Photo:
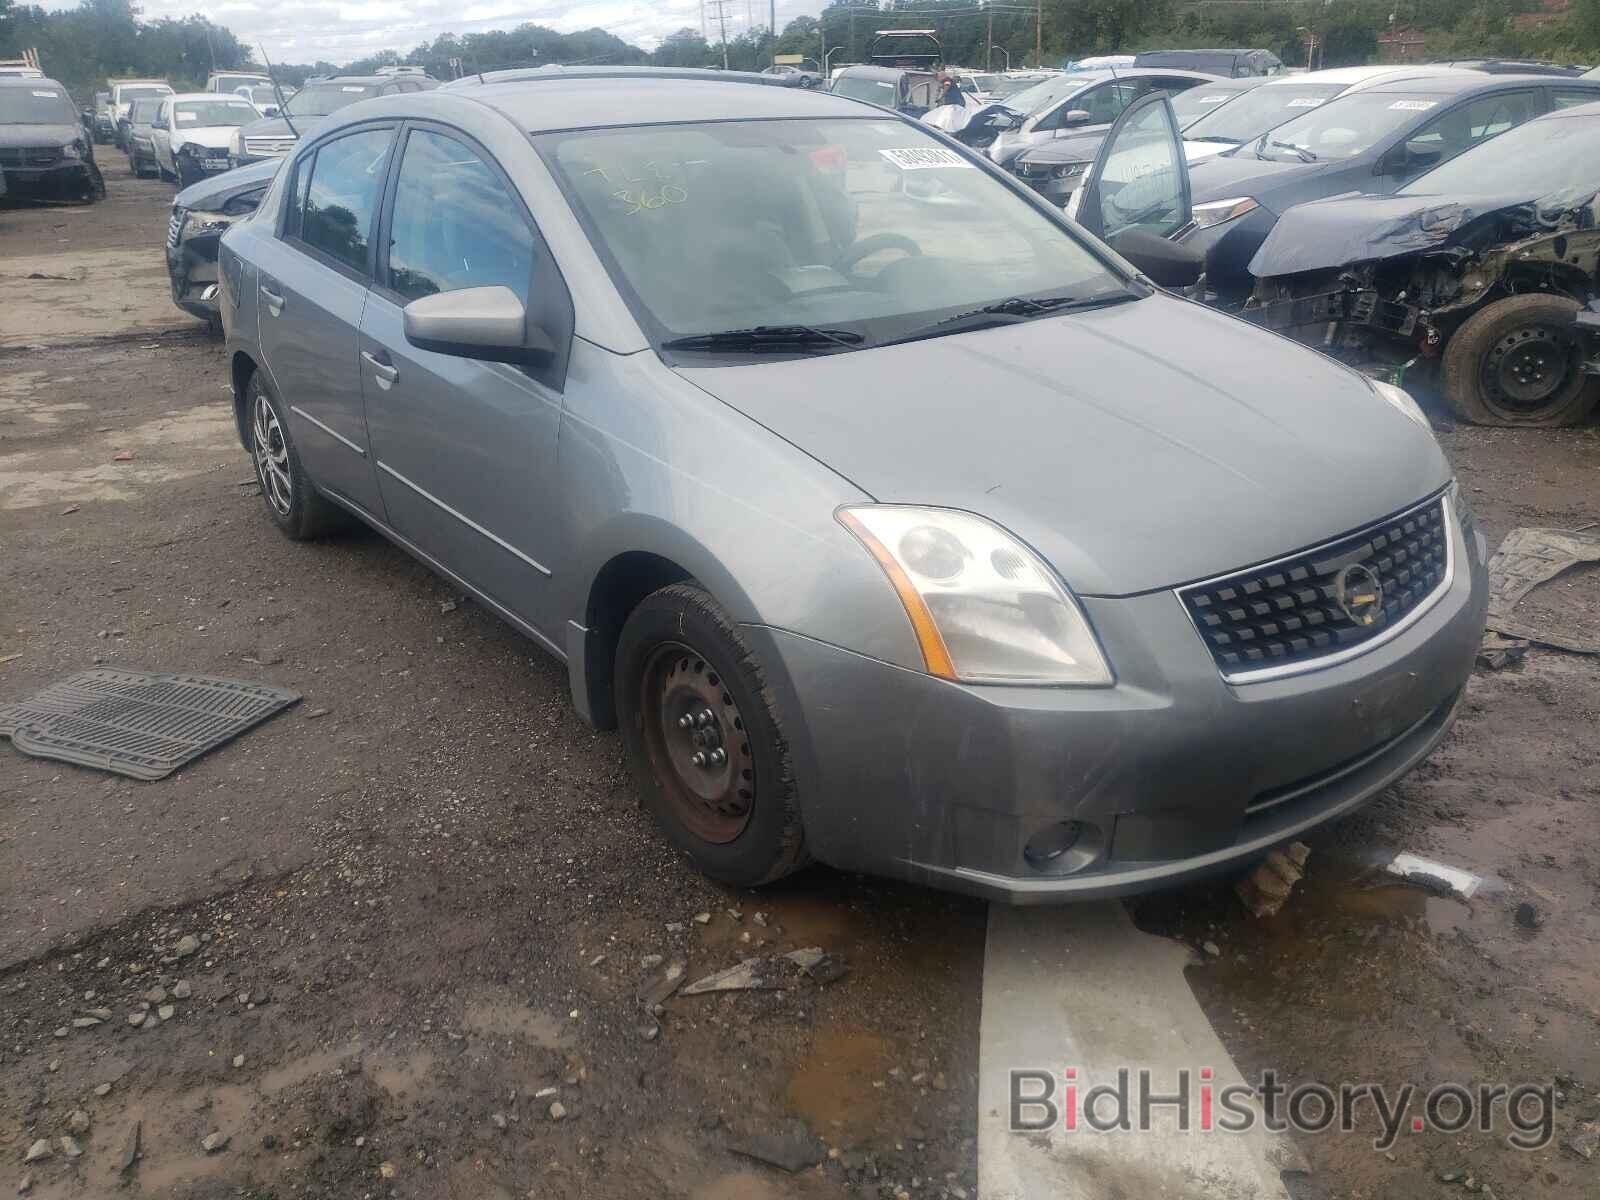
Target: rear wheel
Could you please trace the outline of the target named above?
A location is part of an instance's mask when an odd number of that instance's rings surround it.
[[[1490,304],[1467,320],[1447,343],[1442,362],[1442,394],[1454,412],[1462,418],[1480,425],[1550,427],[1579,423],[1594,407],[1600,391],[1583,369],[1584,353],[1573,319],[1581,307],[1577,301],[1562,296],[1537,294],[1508,297]]]
[[[706,876],[745,887],[776,880],[808,862],[788,747],[761,666],[729,617],[704,589],[687,583],[671,585],[648,596],[628,617],[618,643],[614,678],[619,721],[634,775],[645,804],[669,838]]]
[[[315,490],[302,465],[288,428],[285,408],[258,371],[251,378],[246,390],[252,456],[268,513],[276,525],[292,540],[306,540],[326,534],[339,523],[339,511]]]

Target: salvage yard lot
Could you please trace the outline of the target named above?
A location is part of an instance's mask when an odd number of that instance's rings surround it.
[[[669,850],[635,800],[616,735],[591,732],[572,713],[561,666],[376,535],[354,532],[308,546],[286,542],[268,521],[231,421],[220,346],[169,304],[160,256],[170,189],[109,172],[109,202],[90,208],[0,208],[0,684],[0,704],[95,663],[256,679],[302,693],[299,706],[162,782],[147,785],[0,750],[0,1150],[38,1196],[109,1196],[135,1130],[144,1156],[126,1176],[132,1195],[718,1197],[973,1195],[984,907],[969,900],[813,869],[769,891],[740,893],[708,883]],[[1140,926],[1218,951],[1190,979],[1245,1075],[1273,1066],[1290,1079],[1398,1083],[1558,1080],[1554,1143],[1524,1154],[1489,1136],[1407,1138],[1383,1155],[1362,1136],[1301,1139],[1312,1173],[1289,1180],[1296,1197],[1452,1195],[1469,1175],[1501,1197],[1594,1197],[1600,1163],[1565,1147],[1600,1117],[1600,691],[1595,661],[1533,650],[1521,666],[1474,676],[1457,730],[1431,761],[1368,810],[1313,839],[1308,877],[1278,918],[1249,917],[1223,882],[1136,901]],[[1577,528],[1600,519],[1600,432],[1456,429],[1442,434],[1492,546],[1517,525]],[[834,983],[670,999],[658,1031],[637,997],[654,956],[683,961],[692,980],[756,953],[815,946],[842,957],[850,971]],[[1470,904],[1373,882],[1369,866],[1404,849],[1481,873],[1491,882]],[[840,1155],[787,1175],[732,1149],[800,1121]],[[1521,609],[1600,630],[1595,570],[1577,570],[1536,593]],[[74,1161],[58,1144],[77,1108],[89,1117]],[[24,1151],[51,1138],[51,1158],[24,1169]],[[111,1019],[78,1029],[72,1019],[103,1005]],[[1536,906],[1539,929],[1515,924],[1521,903]]]

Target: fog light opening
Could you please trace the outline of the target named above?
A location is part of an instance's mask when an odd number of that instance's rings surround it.
[[[207,286],[201,293],[201,299],[205,301],[211,301],[215,299],[218,293],[218,285],[213,283]]]
[[[1030,837],[1023,850],[1024,857],[1031,866],[1043,870],[1058,868],[1063,858],[1078,844],[1084,833],[1084,826],[1078,821],[1062,821],[1046,826]]]

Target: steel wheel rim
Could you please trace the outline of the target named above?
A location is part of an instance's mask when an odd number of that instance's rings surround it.
[[[652,768],[675,817],[694,835],[712,844],[727,844],[743,834],[755,808],[755,777],[748,730],[726,682],[703,656],[683,642],[667,642],[653,649],[642,672],[640,702],[644,737]]]
[[[1512,331],[1500,339],[1490,350],[1483,364],[1483,380],[1490,406],[1510,416],[1524,416],[1546,407],[1567,385],[1574,363],[1575,343],[1552,327],[1531,324]]]
[[[291,512],[293,495],[286,440],[276,412],[265,395],[257,393],[254,416],[254,453],[258,474],[264,494],[270,506],[281,515],[286,516]]]

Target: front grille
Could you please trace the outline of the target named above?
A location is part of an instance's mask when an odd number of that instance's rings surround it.
[[[248,137],[243,140],[246,155],[258,157],[277,156],[286,154],[293,150],[297,140],[292,137]]]
[[[49,167],[55,165],[61,158],[60,147],[0,147],[0,166],[19,167]]]
[[[1225,677],[1316,660],[1378,639],[1437,591],[1449,573],[1448,531],[1442,498],[1437,498],[1332,543],[1219,579],[1179,590],[1180,598]],[[1375,576],[1380,585],[1376,600],[1361,600],[1374,594],[1369,585]]]
[[[1039,163],[1019,162],[1016,173],[1023,178],[1031,178],[1042,177],[1048,174],[1048,165]]]
[[[169,222],[167,241],[168,247],[176,247],[179,243],[182,231],[188,212],[184,208],[174,205]]]

